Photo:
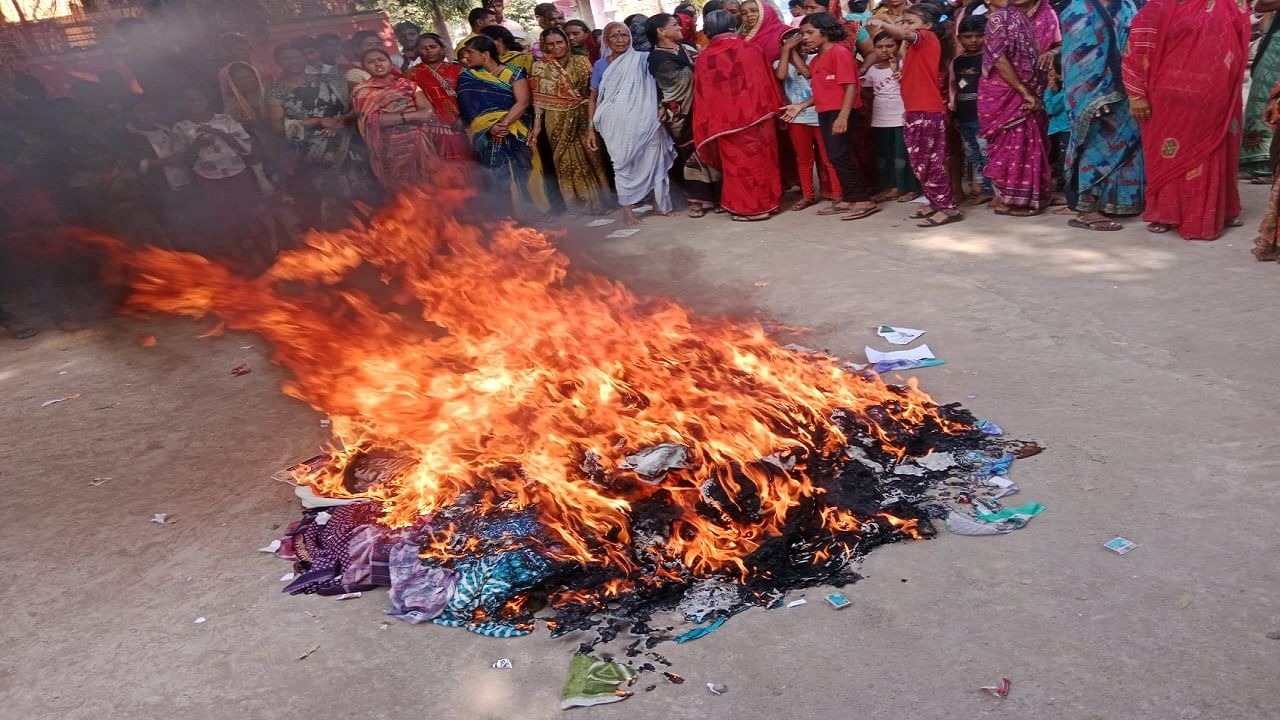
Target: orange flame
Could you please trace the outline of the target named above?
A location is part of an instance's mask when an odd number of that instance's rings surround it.
[[[377,449],[416,460],[395,479],[358,493],[382,501],[388,526],[404,527],[476,490],[481,511],[531,508],[555,539],[550,554],[587,563],[630,569],[628,513],[634,503],[664,491],[679,512],[665,545],[647,550],[701,574],[747,572],[743,559],[781,530],[790,510],[823,492],[805,476],[805,458],[835,456],[847,441],[832,414],[842,410],[866,426],[893,453],[892,425],[915,426],[930,418],[948,430],[929,398],[912,384],[903,391],[840,369],[834,359],[791,352],[771,341],[760,326],[696,317],[674,302],[639,298],[615,281],[569,268],[569,261],[542,233],[508,224],[485,226],[464,223],[446,211],[468,201],[462,189],[436,189],[432,196],[402,197],[365,228],[307,235],[306,247],[284,252],[258,279],[243,278],[207,257],[152,248],[114,251],[133,274],[127,308],[200,317],[213,314],[228,328],[258,333],[274,345],[274,360],[293,372],[283,391],[331,417],[336,443],[329,466],[300,477],[321,495],[349,496],[342,474],[358,450]],[[676,443],[688,449],[688,467],[647,483],[622,466],[626,455],[659,443]],[[730,491],[752,488],[760,503],[750,522],[731,520],[735,507],[710,520],[695,509],[709,480]],[[466,540],[438,532],[423,554],[446,558],[467,552]],[[831,531],[856,531],[863,523],[847,511],[824,508],[821,521]],[[758,459],[777,453],[799,458],[793,470],[766,468]],[[915,536],[915,523],[883,515],[898,531]],[[598,485],[580,468],[587,457],[599,464]],[[357,289],[358,279],[378,277],[374,290]]]

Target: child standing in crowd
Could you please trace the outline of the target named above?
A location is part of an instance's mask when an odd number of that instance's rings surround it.
[[[903,134],[904,108],[901,90],[898,62],[900,42],[887,33],[881,31],[875,38],[876,63],[868,67],[862,78],[862,86],[872,90],[871,131],[878,181],[882,191],[872,199],[877,202],[892,200],[907,202],[919,197],[919,185],[910,168]]]
[[[818,114],[815,108],[808,107],[795,115],[787,127],[795,156],[803,197],[792,206],[792,210],[799,211],[817,204],[820,200],[814,189],[815,164],[822,196],[835,202],[840,197],[840,188],[836,173],[825,151],[819,125]],[[809,63],[812,56],[802,48],[803,36],[797,28],[783,35],[781,57],[775,64],[776,77],[782,81],[787,102],[795,106],[812,100]]]
[[[195,219],[190,225],[195,240],[201,244],[203,252],[226,255],[241,251],[247,254],[256,252],[261,208],[260,191],[264,196],[272,190],[262,177],[255,183],[249,164],[252,148],[250,136],[241,124],[224,113],[216,113],[211,109],[209,97],[201,89],[192,87],[182,94],[183,118],[174,125],[175,152],[195,157],[192,169],[196,185],[207,217]]]
[[[853,125],[851,118],[860,106],[858,67],[853,54],[843,43],[846,35],[842,22],[828,13],[821,12],[805,17],[800,28],[806,49],[817,53],[810,65],[812,98],[802,103],[788,105],[784,110],[783,119],[792,123],[802,111],[810,107],[816,109],[825,149],[840,183],[841,201],[819,211],[820,215],[842,214],[842,220],[858,220],[874,214],[881,209],[871,199],[854,153],[855,136],[851,131]]]
[[[909,161],[931,205],[911,216],[921,219],[919,227],[937,227],[961,220],[964,215],[958,210],[946,167],[947,151],[945,106],[941,90],[941,70],[943,66],[943,51],[942,38],[946,36],[944,27],[931,5],[915,5],[905,9],[901,25],[893,24],[881,16],[871,18],[869,25],[909,44],[903,63],[901,89],[905,112],[905,134]]]
[[[952,62],[952,91],[954,116],[965,148],[966,161],[973,174],[973,180],[978,189],[977,195],[966,204],[979,205],[990,201],[994,193],[991,183],[985,176],[987,160],[987,142],[980,135],[980,125],[977,112],[977,94],[982,73],[987,15],[970,15],[960,23],[958,37],[962,52]]]

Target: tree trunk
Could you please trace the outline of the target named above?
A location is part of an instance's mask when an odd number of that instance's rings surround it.
[[[433,21],[435,28],[435,32],[443,39],[447,56],[451,57],[455,54],[448,26],[445,19],[439,0],[434,0],[431,2]]]

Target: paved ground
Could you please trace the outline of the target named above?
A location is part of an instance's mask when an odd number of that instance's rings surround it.
[[[944,230],[917,231],[899,206],[860,224],[792,214],[763,224],[653,219],[630,240],[602,240],[600,230],[573,230],[564,246],[643,291],[661,291],[710,312],[757,312],[816,329],[809,343],[856,357],[878,322],[921,327],[946,365],[918,373],[924,386],[942,401],[958,400],[1050,450],[1015,467],[1026,498],[1050,507],[1024,531],[997,538],[951,537],[878,549],[865,565],[866,581],[851,589],[854,606],[838,613],[817,602],[792,610],[747,612],[704,640],[663,650],[690,681],[575,715],[609,718],[890,718],[1208,719],[1280,717],[1280,642],[1265,635],[1280,628],[1275,435],[1280,419],[1274,311],[1280,268],[1255,262],[1247,253],[1266,189],[1248,187],[1246,225],[1213,244],[1149,235],[1137,224],[1118,234],[1068,230],[1061,218],[998,221],[984,212]],[[9,439],[0,464],[0,568],[0,701],[11,718],[557,718],[557,699],[574,639],[491,640],[443,628],[383,624],[381,592],[350,602],[281,595],[277,579],[288,566],[255,551],[297,514],[288,489],[267,476],[317,448],[324,438],[314,413],[277,392],[281,379],[260,341],[246,335],[194,340],[206,323],[122,321],[72,335],[47,332],[32,342],[0,341],[0,434]],[[1013,693],[1003,702],[974,691],[1003,675],[1014,679]],[[1123,558],[1100,547],[1119,533],[1141,545]],[[708,680],[729,685],[729,694],[715,698],[703,688]],[[133,339],[143,333],[159,336],[159,346],[143,350]],[[173,526],[147,523],[154,512],[172,513]],[[41,409],[41,401],[71,393],[80,398]],[[487,664],[505,655],[516,669],[491,671]],[[235,379],[227,371],[243,361],[255,372]]]

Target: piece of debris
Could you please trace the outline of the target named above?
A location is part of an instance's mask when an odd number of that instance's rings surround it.
[[[231,370],[231,375],[237,377],[241,376],[246,375],[252,372],[251,368],[245,364],[241,364]]]
[[[649,685],[645,687],[645,691],[647,692],[651,692],[656,689],[657,685]]]
[[[636,677],[636,670],[609,660],[602,660],[588,654],[575,654],[572,658],[568,676],[562,692],[560,705],[561,709],[592,706],[617,702],[625,699],[632,694],[620,688],[622,684],[631,682]]]
[[[847,596],[840,592],[832,592],[825,596],[826,601],[835,609],[840,610],[852,604],[851,600]]]
[[[920,467],[924,468],[931,471],[943,471],[952,468],[958,464],[953,452],[931,452],[923,456],[916,458],[913,462]]]
[[[1003,428],[995,423],[984,419],[978,419],[976,427],[985,434],[993,436],[1003,436],[1004,432]]]
[[[1120,555],[1124,555],[1137,547],[1137,544],[1125,538],[1118,536],[1104,543],[1104,547]]]
[[[1177,598],[1176,606],[1180,609],[1188,609],[1194,602],[1194,596],[1189,592],[1184,592]]]
[[[315,644],[303,650],[301,654],[296,658],[299,660],[304,660],[315,652],[320,648],[320,644]]]
[[[384,631],[388,629],[390,625],[390,623],[384,621],[380,623],[379,628],[380,631]]]
[[[245,346],[240,346],[240,349],[245,350],[251,349],[255,346],[251,345],[243,345]]]
[[[923,330],[885,325],[880,325],[876,330],[877,335],[893,345],[908,345],[921,337],[926,331]]]
[[[694,628],[679,635],[675,639],[676,644],[681,644],[704,637],[719,628],[727,621],[727,617],[722,616],[705,626]]]
[[[662,673],[672,684],[682,684],[686,681],[683,677],[673,672],[665,671]]]
[[[615,223],[617,219],[611,218],[599,218],[586,223],[586,227],[593,228],[606,226]]]
[[[705,684],[710,693],[717,696],[725,694],[727,691],[727,687],[723,685],[709,682]]]
[[[513,669],[513,662],[508,658],[502,658],[494,662],[489,666],[494,669]]]
[[[172,518],[166,513],[154,513],[150,520],[151,523],[160,524],[173,524],[177,522],[177,518]]]
[[[992,686],[984,686],[979,689],[985,691],[998,698],[1006,698],[1011,690],[1011,682],[1009,678],[1002,677],[999,684]]]
[[[788,608],[792,608],[807,604],[807,600],[804,597],[788,602],[786,606]]]
[[[96,477],[88,483],[90,486],[97,487],[103,485],[113,479],[113,477],[107,476],[100,476]]]
[[[81,396],[79,392],[72,394],[44,401],[41,405],[42,408],[78,398]]]
[[[362,597],[362,592],[348,592],[337,596],[335,599],[339,601],[343,601],[347,600],[358,599]]]
[[[754,282],[754,287],[762,288],[771,286],[769,281],[762,280]]]
[[[1266,635],[1267,639],[1280,640],[1280,630],[1274,630],[1267,633]]]
[[[296,579],[297,575],[293,572],[283,574],[280,578],[280,582],[289,582]]]
[[[687,468],[688,451],[684,446],[674,443],[661,443],[634,454],[626,456],[625,462],[618,467],[632,470],[644,478],[656,480],[661,479],[669,470]]]
[[[274,554],[281,548],[281,541],[277,539],[271,541],[268,545],[257,549],[258,552]]]
[[[621,229],[613,231],[605,236],[608,239],[623,239],[628,238],[640,232],[640,228],[629,228],[627,229]]]
[[[322,428],[331,428],[331,422],[328,418],[319,420],[319,426]]]
[[[1025,459],[1039,454],[1043,452],[1044,448],[1034,441],[1025,441],[1019,449],[1014,452],[1016,459]]]
[[[199,616],[201,617],[197,617],[194,621],[194,624],[201,625],[199,624],[203,624],[208,620],[203,616]]]
[[[152,335],[148,335],[144,336],[139,336],[138,341],[139,345],[144,348],[148,348],[156,346],[158,341],[156,337]]]

